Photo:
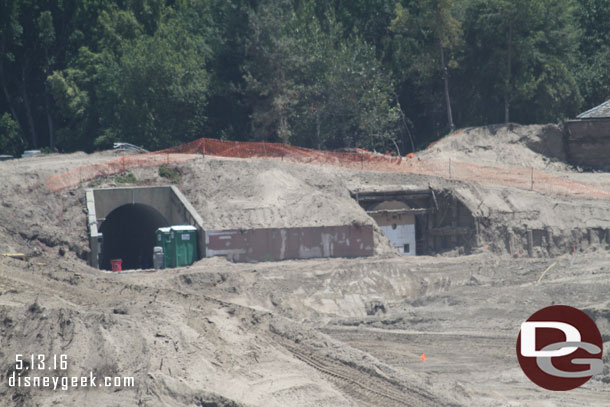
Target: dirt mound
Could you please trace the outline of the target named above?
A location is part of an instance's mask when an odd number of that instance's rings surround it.
[[[321,167],[287,164],[264,160],[228,160],[204,158],[182,165],[184,192],[202,217],[205,227],[211,229],[222,229],[268,227],[294,227],[349,224],[353,223],[372,224],[371,220],[355,201],[350,197],[343,178],[338,176],[334,171]]]
[[[202,218],[204,227],[211,230],[230,229],[326,226],[358,224],[373,224],[376,254],[393,253],[393,249],[376,224],[350,195],[346,182],[349,178],[349,172],[331,167],[292,164],[266,160],[229,160],[206,157],[180,165],[181,178],[180,187]]]
[[[558,170],[565,170],[569,168],[565,163],[565,153],[563,141],[563,133],[560,127],[555,125],[533,125],[523,126],[515,124],[497,125],[463,129],[443,138],[429,146],[426,150],[416,155],[422,159],[449,159],[477,164],[511,167]]]

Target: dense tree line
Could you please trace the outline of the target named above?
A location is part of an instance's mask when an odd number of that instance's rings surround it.
[[[399,149],[402,154],[423,146],[453,128],[503,122],[555,122],[610,98],[610,0],[111,0],[0,0],[0,153],[18,154],[26,147],[64,151],[106,149],[115,141],[131,142],[152,150],[204,137],[238,140],[267,140],[325,149],[360,147],[382,151]]]

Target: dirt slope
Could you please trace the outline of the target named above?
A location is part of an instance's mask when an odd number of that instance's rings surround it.
[[[565,153],[563,139],[563,133],[560,127],[555,125],[532,125],[524,126],[516,124],[506,125],[493,125],[482,127],[461,129],[450,135],[445,137],[434,143],[417,155],[423,159],[432,159],[441,160],[450,158],[457,161],[470,162],[477,164],[511,167],[516,167],[567,171],[570,167],[564,163],[565,159]]]

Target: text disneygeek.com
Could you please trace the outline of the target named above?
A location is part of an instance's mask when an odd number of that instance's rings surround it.
[[[42,354],[33,354],[27,355],[17,354],[15,360],[15,367],[8,376],[8,387],[38,388],[45,389],[60,390],[64,391],[74,388],[106,388],[113,387],[117,388],[134,387],[135,383],[134,377],[122,376],[97,376],[92,372],[85,376],[49,375],[41,374],[45,372],[58,371],[64,373],[67,371],[68,363],[67,355],[53,355],[49,357]]]

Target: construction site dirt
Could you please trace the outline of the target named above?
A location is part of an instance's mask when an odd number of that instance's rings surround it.
[[[42,155],[0,163],[0,254],[24,254],[20,256],[0,256],[0,405],[5,406],[310,406],[607,406],[610,395],[610,199],[610,174],[601,172],[583,172],[565,163],[561,145],[562,130],[555,126],[511,126],[467,129],[443,139],[400,166],[416,168],[419,162],[452,162],[445,172],[375,170],[320,163],[297,163],[280,156],[244,158],[199,155],[156,165],[129,168],[130,176],[114,172],[51,191],[48,180],[79,168],[127,157],[133,152],[109,152]],[[235,263],[223,257],[204,258],[188,267],[161,270],[137,269],[115,273],[90,267],[85,189],[124,186],[163,186],[171,182],[159,172],[158,165],[165,165],[176,177],[172,180],[201,217],[204,229],[223,230],[369,225],[373,228],[374,255],[360,258],[333,258]],[[603,371],[576,390],[550,393],[530,381],[520,368],[515,348],[521,323],[540,308],[555,304],[569,305],[583,310],[594,320],[604,339]],[[116,387],[54,389],[11,385],[9,378],[15,373],[16,355],[67,355],[67,369],[45,369],[46,376],[132,377],[133,384]],[[400,199],[398,192],[412,194],[406,212],[414,215],[419,250],[416,257],[399,254],[356,196],[359,190]],[[478,180],[459,169],[486,168]],[[512,170],[520,183],[522,173],[528,181],[521,185],[507,178]],[[491,175],[497,167],[499,183]],[[31,370],[20,375],[43,374]]]

